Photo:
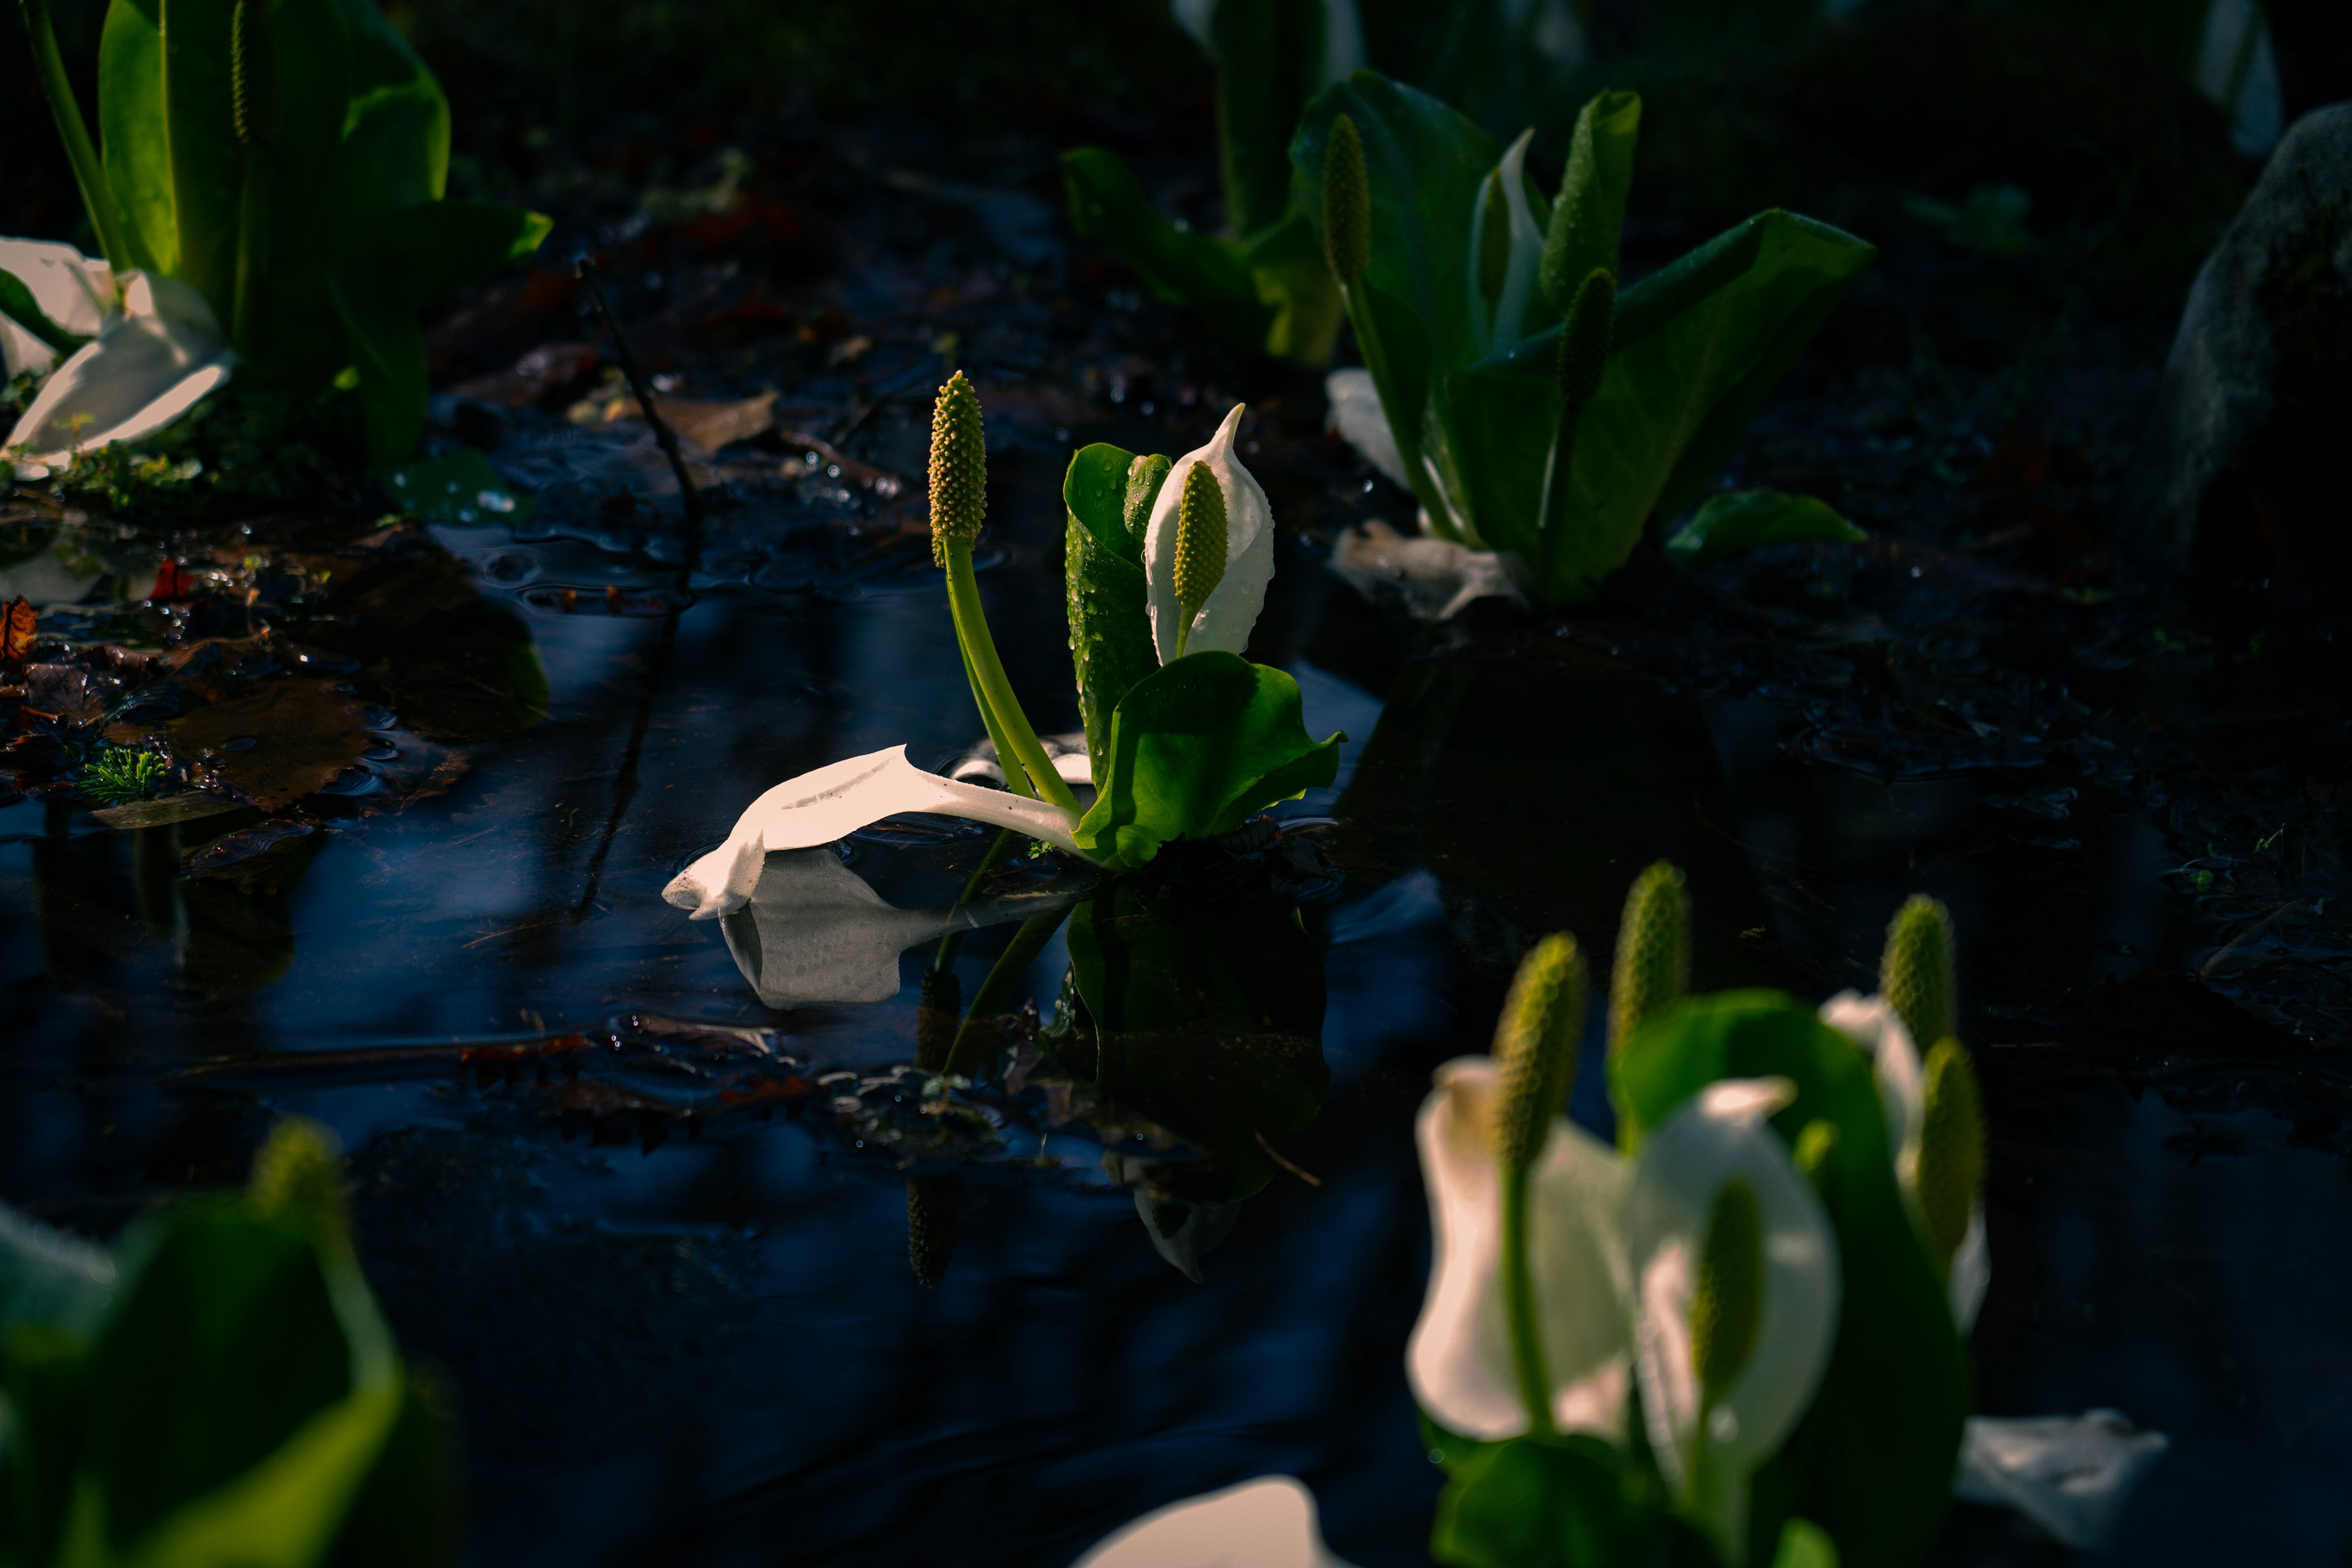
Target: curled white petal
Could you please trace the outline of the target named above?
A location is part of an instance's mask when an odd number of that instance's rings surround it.
[[[1849,989],[1822,1003],[1819,1015],[1824,1023],[1849,1037],[1873,1059],[1874,1079],[1887,1125],[1889,1147],[1895,1152],[1898,1176],[1906,1192],[1914,1185],[1924,1113],[1924,1078],[1918,1052],[1899,1016],[1883,995],[1865,996]]]
[[[182,280],[142,273],[130,274],[120,313],[109,315],[97,335],[56,368],[17,423],[5,445],[27,448],[36,461],[53,465],[68,460],[73,452],[142,438],[173,423],[228,378],[234,359],[202,294]]]
[[[908,948],[933,942],[948,932],[1017,921],[1073,900],[1082,889],[1066,884],[937,910],[903,910],[891,906],[826,847],[792,851],[771,858],[748,904],[721,920],[721,928],[731,955],[764,1005],[780,1008],[827,1004],[866,1004],[888,1001],[900,991],[899,957]]]
[[[1525,161],[1534,131],[1530,126],[1510,145],[1496,169],[1490,170],[1479,186],[1471,210],[1471,265],[1468,271],[1471,320],[1485,326],[1488,347],[1498,348],[1518,342],[1528,331],[1526,317],[1535,299],[1538,268],[1545,237],[1527,197]],[[1489,316],[1489,306],[1478,288],[1483,268],[1486,203],[1499,180],[1507,209],[1509,252],[1501,289]]]
[[[1971,1331],[1990,1285],[1990,1266],[1982,1206],[1980,1203],[1972,1210],[1969,1228],[1951,1258],[1948,1284],[1948,1297],[1955,1322],[1963,1339]]]
[[[2169,1447],[2162,1433],[2137,1431],[2126,1418],[2112,1409],[2095,1409],[2076,1417],[2002,1418],[1972,1415],[1966,1424],[1955,1493],[1966,1500],[2015,1507],[2070,1548],[2095,1552],[2109,1542],[2130,1491],[2143,1471]]]
[[[1163,1507],[1133,1521],[1099,1542],[1075,1563],[1073,1568],[1350,1568],[1329,1552],[1321,1540],[1314,1498],[1304,1485],[1289,1476],[1269,1476]]]
[[[1520,1436],[1529,1426],[1517,1387],[1499,1271],[1501,1175],[1486,1141],[1497,1074],[1491,1058],[1473,1056],[1444,1064],[1416,1121],[1416,1137],[1432,1210],[1433,1264],[1428,1293],[1407,1347],[1408,1378],[1421,1408],[1448,1430],[1486,1441]],[[1629,1373],[1624,1263],[1616,1231],[1627,1174],[1615,1152],[1560,1118],[1529,1177],[1529,1258],[1555,1423],[1562,1429],[1621,1437]]]
[[[1234,455],[1234,443],[1245,405],[1234,405],[1209,443],[1176,460],[1156,499],[1146,535],[1145,558],[1149,609],[1156,650],[1163,665],[1174,659],[1182,612],[1175,598],[1174,575],[1178,509],[1185,478],[1195,464],[1207,463],[1223,489],[1227,518],[1227,563],[1224,575],[1194,616],[1184,651],[1242,653],[1261,611],[1274,568],[1271,506],[1257,481]]]
[[[1075,854],[1072,816],[1053,805],[945,778],[918,769],[906,760],[904,746],[896,746],[818,769],[771,788],[743,813],[724,844],[693,862],[664,889],[664,900],[702,921],[743,908],[759,882],[768,853],[826,844],[893,814],[918,812],[947,815],[1011,827]]]
[[[96,336],[114,297],[111,271],[105,260],[87,258],[72,246],[53,242],[0,237],[0,268],[23,282],[37,306],[55,325],[81,337]],[[0,371],[11,376],[25,371],[47,369],[58,355],[47,343],[5,316],[0,314]]]
[[[1711,1449],[1715,1474],[1739,1481],[1775,1450],[1812,1399],[1833,1337],[1839,1308],[1840,1269],[1834,1237],[1816,1197],[1764,1119],[1787,1103],[1792,1091],[1785,1079],[1725,1080],[1708,1086],[1644,1141],[1632,1175],[1625,1207],[1625,1242],[1637,1293],[1636,1362],[1653,1448],[1668,1477],[1685,1485],[1695,1443],[1704,1440]],[[1763,1226],[1764,1281],[1756,1341],[1748,1361],[1700,1431],[1700,1392],[1690,1355],[1689,1309],[1715,1203],[1727,1181],[1744,1178],[1757,1199]]]

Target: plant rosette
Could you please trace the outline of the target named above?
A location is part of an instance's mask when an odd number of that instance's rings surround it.
[[[72,461],[75,453],[143,437],[165,427],[228,380],[236,359],[202,293],[177,279],[133,270],[118,279],[105,260],[85,258],[69,245],[0,237],[0,352],[7,374],[47,371],[47,379],[2,446],[17,456],[19,475],[33,479]]]
[[[1274,803],[1333,781],[1341,735],[1316,743],[1304,730],[1300,690],[1288,674],[1242,658],[1273,572],[1273,517],[1263,490],[1233,450],[1244,407],[1235,405],[1209,442],[1173,462],[1094,445],[1075,457],[1065,489],[1073,545],[1068,562],[1071,639],[1087,739],[1093,804],[1081,810],[1064,773],[1078,758],[1049,759],[1006,680],[980,604],[971,560],[985,489],[978,399],[961,373],[940,391],[930,470],[934,539],[974,700],[1007,777],[1004,791],[948,779],[915,767],[899,746],[836,763],[774,786],[743,813],[723,844],[693,861],[665,888],[664,898],[698,921],[731,914],[751,900],[770,853],[819,846],[899,812],[955,816],[1019,832],[1112,872],[1140,868],[1168,842],[1222,836]]]

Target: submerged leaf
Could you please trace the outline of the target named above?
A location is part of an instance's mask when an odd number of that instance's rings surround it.
[[[322,682],[282,679],[267,683],[257,694],[198,709],[172,722],[169,734],[177,747],[190,756],[216,751],[220,755],[207,760],[213,771],[266,812],[279,810],[334,780],[345,769],[356,764],[375,742],[363,726],[367,716],[362,705]]]
[[[1328,786],[1336,775],[1339,735],[1314,743],[1303,727],[1300,689],[1290,675],[1221,651],[1191,655],[1159,669],[1128,691],[1113,713],[1110,746],[1097,765],[1103,784],[1097,799],[1073,835],[1080,850],[1112,868],[1138,868],[1150,860],[1166,842],[1229,833],[1253,813],[1309,787]]]
[[[1686,565],[1704,564],[1765,545],[1801,541],[1864,542],[1869,536],[1818,498],[1761,489],[1728,492],[1710,498],[1664,546],[1670,556]]]

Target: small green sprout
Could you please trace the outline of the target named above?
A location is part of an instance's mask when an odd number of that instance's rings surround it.
[[[170,770],[167,760],[154,752],[130,747],[109,747],[85,764],[79,782],[83,793],[110,806],[146,798],[163,781]]]

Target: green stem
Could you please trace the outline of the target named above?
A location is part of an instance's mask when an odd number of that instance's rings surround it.
[[[90,139],[57,45],[47,0],[22,0],[24,16],[44,88],[93,227],[121,289],[122,274],[131,270],[131,258],[98,153]]]
[[[1559,555],[1564,552],[1576,434],[1583,409],[1581,404],[1565,401],[1547,463],[1538,523],[1538,561],[1537,566],[1537,585],[1539,596],[1548,597],[1553,593]]]
[[[232,342],[240,357],[254,358],[260,315],[259,291],[269,271],[269,237],[273,188],[269,148],[250,144],[244,149],[244,174],[240,202]]]
[[[971,563],[971,545],[969,540],[949,540],[945,548],[947,583],[957,635],[982,697],[984,720],[991,711],[1020,765],[1027,771],[1040,798],[1077,816],[1076,797],[1053,766],[1013,694],[996,651],[981,603]]]
[[[1507,1169],[1503,1172],[1501,1271],[1514,1363],[1522,1399],[1529,1414],[1531,1434],[1540,1437],[1553,1435],[1549,1380],[1541,1344],[1533,1283],[1528,1266],[1527,1199],[1529,1171]]]
[[[1066,907],[1030,917],[1019,928],[972,997],[941,1069],[942,1075],[971,1075],[977,1051],[975,1022],[992,1016],[1045,948],[1069,912]]]
[[[1429,477],[1422,451],[1418,409],[1411,411],[1410,420],[1400,420],[1401,400],[1364,284],[1360,279],[1341,284],[1342,294],[1360,352],[1370,373],[1412,492],[1429,517],[1432,529],[1440,538],[1459,539],[1449,511]]]
[[[1013,756],[1007,736],[983,692],[980,679],[968,650],[959,637],[959,647],[974,700],[993,749],[1008,791],[1023,797],[1035,799],[1037,795],[1024,769]]]

